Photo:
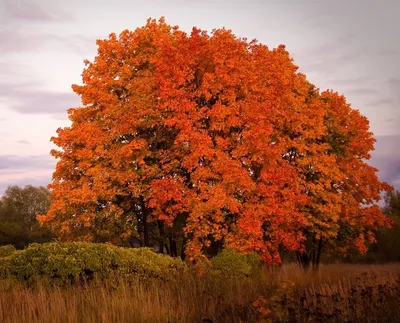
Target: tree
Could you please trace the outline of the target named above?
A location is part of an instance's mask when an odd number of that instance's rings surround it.
[[[40,227],[36,218],[38,214],[42,214],[48,211],[50,205],[49,196],[49,192],[43,187],[26,186],[23,188],[16,186],[10,186],[0,200],[0,245],[5,245],[9,244],[13,245],[17,248],[21,249],[33,242],[46,242],[51,240],[51,233],[48,229]]]
[[[381,262],[400,261],[400,191],[396,190],[390,192],[385,195],[385,205],[383,209],[386,216],[393,220],[393,225],[391,229],[385,228],[381,228],[378,233],[376,238],[377,242],[372,248],[370,255],[372,257],[377,261]]]
[[[332,131],[346,131],[327,94],[322,94],[299,73],[284,46],[272,50],[254,40],[250,42],[233,35],[231,31],[223,29],[216,30],[210,35],[194,27],[190,35],[161,21],[149,20],[144,27],[98,41],[98,54],[93,62],[86,61],[87,66],[83,73],[83,86],[74,85],[73,90],[82,97],[82,107],[68,110],[71,126],[57,131],[59,135],[51,140],[60,148],[51,152],[58,160],[51,187],[53,204],[48,212],[38,218],[42,224],[49,224],[66,240],[112,241],[117,244],[125,244],[136,236],[144,246],[151,244],[152,237],[158,243],[160,252],[166,249],[174,256],[185,253],[193,259],[204,255],[213,256],[226,246],[245,252],[255,250],[268,262],[280,262],[279,249],[296,250],[305,255],[305,240],[311,236],[320,242],[323,231],[324,238],[334,239],[339,233],[338,219],[344,211],[344,197],[352,202],[351,212],[361,213],[355,205],[365,193],[368,201],[376,199],[375,192],[387,188],[376,179],[375,169],[369,168],[353,178],[361,186],[370,175],[373,194],[362,191],[356,194],[349,182],[344,184],[347,163],[359,158],[356,148],[329,139]],[[341,145],[350,151],[340,159],[334,145]],[[381,225],[383,216],[378,212],[373,215],[375,225]],[[357,138],[371,144],[372,140],[361,131]],[[362,153],[371,147],[367,143]],[[342,227],[354,225],[348,221]]]

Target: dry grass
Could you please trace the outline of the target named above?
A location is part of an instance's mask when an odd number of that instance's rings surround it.
[[[29,288],[7,281],[0,282],[0,322],[67,322],[203,322],[367,322],[400,322],[400,266],[394,264],[377,266],[345,265],[336,265],[322,266],[319,272],[304,272],[294,265],[288,265],[281,268],[268,268],[264,270],[263,277],[243,278],[217,277],[188,275],[177,281],[165,283],[157,282],[143,284],[137,282],[130,285],[122,284],[118,287],[104,285],[96,285],[62,288],[50,287],[43,284],[34,288]]]

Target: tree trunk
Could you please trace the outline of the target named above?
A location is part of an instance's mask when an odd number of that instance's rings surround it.
[[[319,269],[320,262],[320,258],[321,256],[323,244],[322,239],[319,239],[318,241],[318,245],[316,259],[314,266],[314,269],[317,270]]]
[[[140,247],[143,247],[143,226],[142,219],[139,212],[137,214],[137,231],[140,238],[139,240]]]
[[[310,264],[310,257],[307,253],[307,252],[302,253],[298,251],[296,251],[297,263],[305,270],[307,270],[309,268]]]
[[[165,247],[167,255],[170,255],[170,251],[167,243],[165,243]]]
[[[148,209],[145,205],[143,198],[141,200],[142,217],[143,233],[144,246],[147,247],[151,246],[150,245],[149,240],[149,236],[148,217]]]
[[[164,238],[165,234],[164,225],[161,221],[158,221],[157,224],[158,224],[159,234],[159,248],[158,252],[162,254],[164,253]]]
[[[216,256],[221,251],[222,247],[222,240],[218,240],[216,241],[212,241],[210,247],[207,248],[207,253],[210,258],[212,258]]]
[[[131,248],[134,248],[135,247],[133,242],[132,239],[133,238],[128,238],[128,242]]]
[[[150,246],[149,239],[149,234],[147,218],[147,211],[145,211],[143,215],[143,229],[144,241],[144,245],[145,247],[149,247]]]
[[[180,256],[183,262],[185,259],[185,255],[186,243],[186,239],[184,236],[182,242],[181,252]]]
[[[170,256],[175,257],[177,257],[177,247],[176,240],[171,237],[169,237],[170,247]]]

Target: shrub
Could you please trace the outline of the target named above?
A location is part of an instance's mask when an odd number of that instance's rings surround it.
[[[233,250],[224,250],[212,259],[210,265],[209,269],[212,274],[231,276],[249,276],[256,273],[260,272],[260,260],[259,256],[255,253],[249,253],[247,254],[239,253]]]
[[[6,245],[4,246],[0,246],[0,258],[6,257],[10,255],[16,251],[16,248],[12,245]]]
[[[147,248],[133,249],[117,247],[109,244],[102,244],[82,242],[72,242],[70,243],[57,243],[33,244],[23,250],[16,251],[6,258],[0,258],[0,277],[7,278],[14,278],[21,281],[33,282],[43,278],[48,279],[51,283],[62,284],[98,280],[107,281],[139,279],[143,281],[154,279],[168,280],[174,276],[186,271],[186,265],[180,260],[155,253]]]

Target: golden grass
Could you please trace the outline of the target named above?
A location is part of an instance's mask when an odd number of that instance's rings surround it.
[[[242,278],[219,277],[187,275],[178,281],[164,282],[121,284],[117,287],[114,283],[61,288],[48,286],[44,283],[39,286],[29,288],[7,280],[0,283],[0,322],[58,322],[62,323],[75,322],[211,322],[380,322],[400,322],[400,265],[333,265],[321,266],[319,272],[304,272],[294,265],[264,269],[262,277]]]

